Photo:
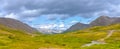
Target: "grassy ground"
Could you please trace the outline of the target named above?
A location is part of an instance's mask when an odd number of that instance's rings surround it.
[[[12,29],[2,26],[0,26],[0,49],[120,49],[120,24],[115,24],[117,25],[113,25],[102,27],[98,26],[83,30],[79,31],[75,31],[62,34],[56,34],[48,35],[42,34],[38,34],[35,36],[33,36],[29,34],[27,34],[22,31],[20,31]],[[91,45],[93,46],[87,47],[80,47],[83,45],[89,43],[94,40],[97,40],[103,38],[108,34],[106,33],[110,30],[118,30],[116,31],[115,31],[111,37],[105,40],[105,42],[108,44]]]

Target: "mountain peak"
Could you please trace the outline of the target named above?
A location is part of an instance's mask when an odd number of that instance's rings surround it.
[[[68,29],[66,30],[68,31],[72,31],[84,29],[90,26],[87,24],[79,23],[77,23],[73,25]]]
[[[102,26],[109,25],[111,22],[112,21],[110,17],[106,16],[101,16],[99,17],[95,20],[90,23],[90,26]]]
[[[101,16],[98,18],[111,18],[108,16]]]
[[[74,25],[86,25],[84,24],[79,22]]]

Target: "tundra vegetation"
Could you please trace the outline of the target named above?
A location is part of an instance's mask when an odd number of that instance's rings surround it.
[[[64,49],[120,49],[120,24],[111,24],[113,25],[103,26],[97,26],[82,30],[75,31],[63,33],[61,34],[45,34],[37,33],[37,32],[33,34],[27,34],[23,31],[9,28],[2,25],[0,25],[0,49],[45,49],[49,48]],[[86,44],[91,43],[91,41],[96,41],[107,36],[109,31],[111,30],[115,30],[109,38],[105,39],[104,40],[103,42],[107,43],[105,44],[96,44],[89,46],[81,47]]]

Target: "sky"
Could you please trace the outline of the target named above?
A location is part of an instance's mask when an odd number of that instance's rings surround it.
[[[120,16],[120,0],[0,0],[0,17],[11,18],[16,19],[28,24],[29,25],[36,28],[46,28],[50,29],[59,28],[64,30],[68,28],[74,24],[79,22],[87,24],[94,20],[98,17],[102,15],[104,15],[112,17],[116,17]]]

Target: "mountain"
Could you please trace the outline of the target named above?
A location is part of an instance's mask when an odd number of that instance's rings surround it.
[[[3,25],[9,28],[19,30],[26,31],[24,32],[31,33],[35,32],[37,31],[28,25],[17,20],[9,18],[0,18],[0,25]]]
[[[62,23],[60,24],[49,24],[39,25],[35,25],[37,26],[36,29],[40,32],[44,34],[52,34],[61,33],[66,30],[67,26],[64,26],[66,25]]]
[[[120,23],[120,17],[114,17],[110,19],[112,20],[111,24],[113,24]]]
[[[114,24],[120,23],[120,17],[112,17],[104,16],[100,16],[100,17],[90,23],[90,26],[104,26]]]
[[[66,30],[69,31],[79,30],[83,29],[95,26],[107,26],[108,25],[120,23],[120,17],[113,17],[105,16],[101,16],[99,17],[93,21],[89,24],[76,23],[76,24],[72,26],[68,29]]]
[[[51,29],[39,28],[37,30],[42,33],[45,34],[50,34],[61,33],[63,32],[63,30],[59,30]]]
[[[74,25],[73,25],[68,29],[66,30],[68,31],[72,31],[84,29],[89,27],[89,24],[77,23]]]
[[[100,17],[90,23],[90,26],[103,26],[111,24],[111,22],[114,20],[107,16],[100,16]]]

